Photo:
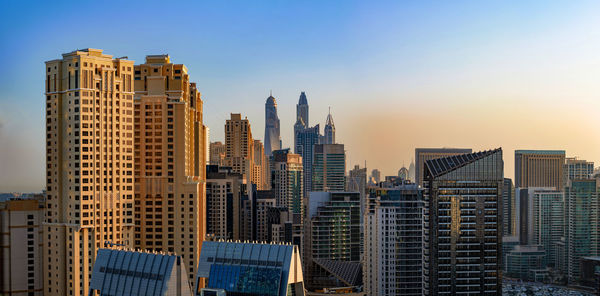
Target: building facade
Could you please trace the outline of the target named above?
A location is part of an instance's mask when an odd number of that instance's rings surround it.
[[[416,148],[415,151],[415,183],[420,186],[424,186],[425,162],[429,160],[451,156],[456,155],[471,153],[473,149],[451,148]]]
[[[277,204],[277,207],[284,207],[289,209],[291,213],[299,214],[304,217],[303,175],[302,159],[300,155],[291,153],[290,153],[288,149],[273,151],[271,164],[272,178],[272,186]]]
[[[224,166],[225,164],[226,150],[225,146],[222,142],[218,141],[216,142],[211,142],[210,145],[210,149],[209,164],[212,165]]]
[[[346,156],[343,144],[320,144],[314,146],[312,174],[312,191],[345,191],[345,186]]]
[[[97,250],[107,241],[133,247],[134,209],[134,131],[133,126],[134,112],[133,61],[106,55],[101,50],[88,48],[63,54],[61,59],[45,62],[46,148],[46,211],[44,224],[44,248],[43,253],[44,295],[79,296],[87,293]]]
[[[553,187],[561,191],[563,190],[563,173],[565,162],[565,150],[515,150],[515,188],[540,187]]]
[[[295,148],[294,152],[302,157],[303,167],[303,173],[304,175],[303,180],[304,192],[304,196],[308,196],[308,192],[312,192],[312,180],[314,148],[315,145],[319,144],[320,134],[320,128],[318,124],[316,126],[309,128],[303,126],[303,125],[299,128],[295,128]]]
[[[267,99],[265,106],[265,125],[264,148],[266,156],[270,156],[274,150],[281,150],[280,125],[280,121],[277,114],[277,104],[275,99],[271,94]]]
[[[19,198],[8,200],[0,200],[0,295],[26,296],[31,295],[39,296],[44,295],[43,269],[41,265],[45,263],[42,259],[43,231],[42,225],[45,213],[43,195],[32,198]]]
[[[425,169],[425,177],[424,244],[424,295],[467,295],[471,294],[488,295],[502,295],[501,261],[502,246],[500,205],[503,182],[503,170],[502,149],[498,149],[428,160]]]
[[[599,256],[600,246],[599,242],[600,216],[599,210],[600,204],[600,194],[599,190],[598,179],[582,179],[580,180],[571,180],[565,190],[566,216],[567,223],[566,226],[566,260],[567,276],[569,284],[574,284],[578,283],[581,277],[581,258],[589,256]]]
[[[231,167],[234,172],[242,174],[247,183],[251,183],[254,164],[254,149],[253,147],[254,143],[250,123],[247,118],[243,119],[241,118],[241,114],[235,114],[231,113],[231,118],[226,121],[225,128],[225,144],[226,150],[225,165]]]
[[[260,140],[254,140],[254,151],[253,153],[254,159],[253,163],[254,167],[253,178],[252,183],[256,184],[258,190],[269,190],[271,181],[270,179],[271,175],[270,169],[269,158],[265,154],[265,150],[263,145]]]
[[[200,93],[195,84],[190,82],[188,71],[184,64],[173,64],[168,55],[148,55],[144,64],[136,65],[134,75],[134,134],[135,218],[135,247],[145,250],[176,252],[185,262],[189,269],[190,280],[193,280],[199,256],[199,250],[206,233],[206,199],[205,195],[206,177],[206,146],[206,132],[203,123],[203,104]]]
[[[218,239],[233,239],[237,240],[241,239],[241,201],[243,193],[243,182],[242,175],[234,172],[228,167],[220,167],[211,165],[207,167],[206,192],[206,232],[208,236]]]
[[[321,144],[336,144],[336,140],[335,135],[336,132],[335,127],[333,120],[332,113],[331,115],[330,109],[329,111],[324,129],[323,142],[322,140]]]
[[[423,228],[423,189],[414,184],[388,188],[377,188],[373,187],[369,189],[368,205],[364,223],[364,265],[363,275],[364,291],[366,295],[374,296],[379,295],[422,295]]]
[[[513,185],[512,180],[508,178],[504,178],[502,196],[502,222],[503,220],[502,228],[503,236],[509,236],[514,233],[515,223],[514,210],[515,206],[514,199],[514,189]]]
[[[360,197],[359,192],[311,192],[307,201],[307,223],[305,227],[306,238],[305,243],[305,256],[306,284],[309,289],[313,289],[350,286],[357,286],[357,280],[362,282],[362,278],[346,278],[335,274],[327,267],[342,263],[355,263],[360,265],[362,251]]]
[[[594,163],[584,160],[579,159],[575,157],[570,157],[565,159],[565,163],[563,172],[564,174],[563,180],[564,186],[568,186],[567,182],[570,180],[585,179],[589,179],[593,177],[594,173]]]

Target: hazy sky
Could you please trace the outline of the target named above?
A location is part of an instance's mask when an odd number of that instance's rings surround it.
[[[262,139],[264,134],[264,103],[271,89],[277,99],[284,148],[292,146],[296,104],[301,91],[306,91],[310,107],[310,124],[323,123],[331,105],[339,142],[346,144],[348,167],[367,161],[368,169],[379,168],[386,175],[395,174],[400,167],[410,163],[415,147],[468,147],[478,150],[500,147],[504,148],[505,176],[513,177],[514,149],[566,149],[567,155],[600,162],[600,1],[393,1],[387,2],[365,1],[211,1],[207,3],[165,1],[133,3],[86,1],[69,4],[64,1],[5,1],[0,12],[0,53],[3,59],[0,75],[0,191],[40,191],[44,186],[44,61],[60,58],[61,54],[80,48],[99,48],[116,57],[127,56],[140,64],[147,54],[170,54],[173,62],[185,64],[203,94],[205,124],[211,128],[211,141],[223,139],[223,125],[230,112],[241,113],[250,119],[255,138]]]

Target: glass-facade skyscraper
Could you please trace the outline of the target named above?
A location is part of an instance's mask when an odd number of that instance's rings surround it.
[[[334,275],[337,266],[360,266],[361,254],[361,223],[360,194],[356,192],[311,192],[307,200],[306,251],[306,258],[305,265],[306,269],[307,285],[312,288],[355,286],[363,281],[358,272],[353,276],[345,277],[343,273]]]
[[[580,280],[581,270],[580,264],[582,257],[599,255],[599,235],[600,229],[599,218],[600,193],[598,189],[598,180],[594,179],[581,179],[579,180],[571,180],[569,185],[565,188],[565,198],[567,215],[566,251],[567,255],[566,260],[567,276],[569,284],[575,284]]]
[[[345,191],[345,173],[346,169],[345,164],[345,152],[343,144],[320,144],[314,146],[312,174],[312,191]]]

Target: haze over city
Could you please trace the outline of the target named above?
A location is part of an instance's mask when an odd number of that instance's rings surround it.
[[[600,3],[592,1],[581,1],[565,6],[558,2],[447,2],[434,5],[406,2],[345,2],[262,3],[230,2],[207,5],[193,2],[177,5],[177,14],[167,2],[111,3],[99,7],[93,2],[70,3],[36,2],[8,2],[0,14],[0,53],[5,59],[0,77],[0,190],[5,191],[39,191],[44,188],[44,61],[61,58],[61,54],[80,48],[99,48],[116,57],[125,56],[139,64],[150,54],[169,54],[174,63],[183,63],[188,67],[191,80],[197,82],[204,102],[204,123],[210,127],[210,141],[223,140],[224,124],[230,113],[241,113],[250,120],[255,138],[262,140],[264,128],[264,103],[271,89],[277,100],[283,147],[292,147],[296,104],[301,91],[306,91],[311,113],[310,124],[324,123],[330,106],[335,122],[338,140],[347,146],[347,168],[366,162],[369,170],[378,168],[386,175],[395,175],[400,167],[409,165],[417,147],[466,147],[475,151],[503,147],[505,176],[513,178],[513,149],[561,149],[574,156],[599,163],[600,141],[591,128],[599,126],[600,66],[600,20],[597,16]],[[90,27],[80,25],[91,19],[109,20]]]

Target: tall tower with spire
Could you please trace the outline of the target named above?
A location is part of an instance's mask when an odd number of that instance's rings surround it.
[[[309,113],[309,108],[306,97],[305,92],[301,92],[298,104],[296,105],[297,109],[297,119],[294,125],[294,147],[298,147],[298,137],[297,135],[305,129],[309,127],[309,121],[308,123]],[[294,153],[299,153],[296,149]]]
[[[302,120],[302,123],[303,121],[305,127],[309,127],[309,106],[307,102],[307,98],[305,92],[301,92],[297,106],[297,119],[298,121]]]
[[[329,113],[327,117],[326,122],[324,129],[324,143],[322,144],[334,144],[336,143],[335,138],[335,127],[331,113],[331,109],[329,107]]]
[[[267,99],[265,106],[265,126],[264,147],[265,153],[268,157],[272,155],[272,151],[281,149],[280,126],[280,121],[277,114],[277,105],[276,101],[271,92],[269,97]]]

